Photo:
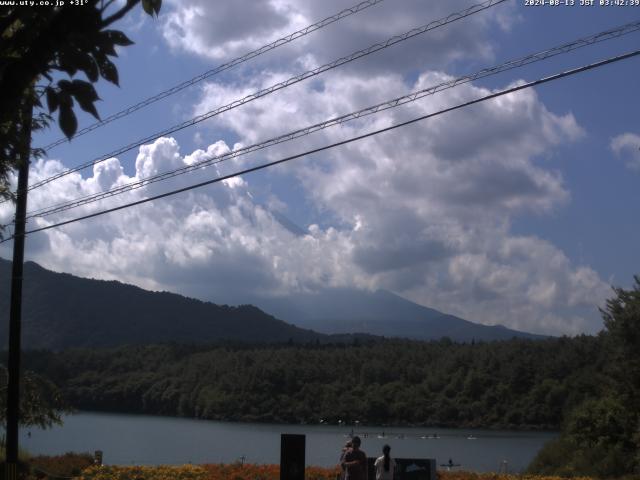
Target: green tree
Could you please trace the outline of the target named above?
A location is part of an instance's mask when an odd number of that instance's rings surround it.
[[[602,313],[607,332],[606,337],[612,361],[612,375],[616,382],[617,388],[631,408],[640,411],[640,276],[634,276],[635,284],[632,289],[626,290],[619,288],[613,288],[617,296],[608,300],[606,306]]]
[[[614,288],[615,296],[607,301],[605,309],[601,311],[606,329],[600,339],[607,355],[606,370],[610,376],[600,382],[600,388],[589,390],[589,396],[570,412],[559,438],[543,448],[530,467],[530,473],[614,477],[638,472],[640,465],[640,338],[640,276],[634,276],[635,284],[630,290]],[[594,376],[590,373],[591,383]]]
[[[69,408],[57,386],[45,377],[30,371],[25,371],[21,380],[21,401],[20,408],[21,414],[20,418],[22,426],[36,426],[42,428],[48,428],[55,424],[62,424],[61,415],[67,412]],[[8,382],[7,370],[4,365],[0,365],[0,423],[6,423],[7,380]]]
[[[93,85],[101,78],[118,85],[118,70],[110,58],[117,56],[115,47],[131,45],[131,41],[123,32],[108,28],[122,18],[139,3],[149,15],[158,14],[162,0],[126,0],[124,5],[114,0],[89,0],[82,6],[39,7],[19,6],[1,7],[0,12],[0,198],[11,198],[8,182],[9,172],[17,167],[17,154],[22,150],[21,127],[16,115],[25,104],[35,107],[33,128],[38,129],[48,125],[52,114],[57,112],[59,126],[67,137],[71,138],[77,130],[77,120],[74,111],[75,104],[95,117],[99,118],[95,103],[99,98]],[[74,78],[78,72],[82,72],[88,81]],[[42,97],[46,98],[47,110],[42,105]],[[44,81],[43,85],[35,84]]]
[[[614,288],[615,297],[607,301],[606,308],[602,311],[606,332],[606,339],[611,358],[611,375],[614,382],[615,394],[628,411],[630,415],[628,428],[630,432],[630,438],[626,439],[632,442],[635,454],[632,465],[634,472],[640,470],[640,276],[636,275],[632,289]]]
[[[633,414],[617,399],[610,397],[589,399],[571,412],[561,436],[544,447],[529,467],[529,472],[541,475],[586,476],[597,478],[619,477],[634,471],[634,446],[631,440],[633,427],[632,422]]]

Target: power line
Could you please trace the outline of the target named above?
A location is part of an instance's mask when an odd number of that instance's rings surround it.
[[[640,55],[640,49],[631,52],[613,57],[536,80],[513,87],[444,109],[384,128],[328,145],[253,167],[220,177],[133,202],[46,226],[27,231],[24,235],[44,231],[128,208],[219,182],[267,168],[309,155],[354,142],[440,115],[463,108],[508,94],[597,68],[616,62]],[[7,241],[14,237],[10,237],[0,243]]]
[[[207,158],[196,163],[144,178],[101,192],[80,197],[73,200],[45,207],[29,212],[27,218],[42,217],[62,212],[137,189],[164,180],[257,151],[274,145],[293,140],[330,127],[413,102],[425,97],[456,86],[536,62],[580,48],[622,36],[640,30],[640,21],[636,21],[548,49],[505,62],[499,65],[483,69],[477,72],[437,84],[388,101],[318,123],[251,145],[233,151]]]
[[[290,78],[201,115],[151,135],[87,162],[49,177],[30,186],[28,190],[32,190],[71,173],[77,172],[113,157],[127,152],[146,143],[152,142],[159,138],[176,132],[267,95],[355,60],[386,48],[426,32],[454,22],[502,3],[508,0],[487,0],[481,3],[473,5],[461,11],[453,13],[443,18],[392,37],[383,42],[375,44],[329,63]]]
[[[341,19],[360,12],[385,0],[367,0],[343,10],[322,20],[274,41],[259,48],[218,66],[199,75],[174,86],[153,96],[139,102],[88,126],[75,133],[74,138],[81,136],[114,121],[129,115],[156,102],[179,92],[204,80],[279,47],[327,26]],[[67,137],[63,137],[43,147],[44,150],[49,150],[68,141]]]

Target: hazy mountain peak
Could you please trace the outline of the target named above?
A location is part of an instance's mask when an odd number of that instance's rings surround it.
[[[448,337],[455,341],[498,340],[515,337],[544,338],[502,327],[481,325],[419,305],[386,290],[367,291],[350,288],[331,288],[312,293],[305,293],[275,298],[248,298],[244,305],[234,307],[214,304],[168,292],[152,292],[120,282],[89,279],[47,270],[33,262],[26,262],[23,292],[23,345],[27,348],[61,349],[71,347],[89,347],[166,342],[189,343],[209,343],[224,340],[249,342],[320,341],[352,341],[343,334],[357,333],[428,340]],[[10,262],[0,258],[0,291],[7,293],[0,296],[0,338],[6,338],[8,325]],[[327,333],[343,335],[339,337],[328,337]]]

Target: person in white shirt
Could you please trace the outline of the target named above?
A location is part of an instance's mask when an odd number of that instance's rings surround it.
[[[374,464],[375,470],[375,480],[393,480],[395,471],[395,462],[390,456],[390,445],[384,445],[383,450],[383,455],[376,459]]]

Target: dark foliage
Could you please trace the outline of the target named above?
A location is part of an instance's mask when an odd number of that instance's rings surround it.
[[[439,342],[382,341],[361,345],[249,346],[222,347],[164,345],[128,347],[104,350],[72,350],[59,353],[31,352],[26,357],[26,364],[59,384],[71,405],[80,409],[172,415],[223,420],[281,422],[357,421],[373,424],[423,424],[427,425],[520,428],[559,428],[565,413],[600,391],[605,383],[602,375],[605,360],[599,339],[587,336],[540,341],[513,340],[505,342],[458,344],[445,341]]]
[[[276,319],[253,306],[230,307],[204,302],[165,292],[151,292],[117,282],[90,280],[48,271],[31,262],[26,262],[23,291],[23,348],[42,348],[56,350],[73,347],[99,347],[129,344],[146,344],[173,341],[185,343],[198,343],[228,340],[251,342],[284,342],[290,339],[296,342],[323,339],[327,336],[298,328]],[[0,295],[0,341],[7,338],[8,314],[8,295]],[[10,263],[0,259],[0,291],[9,291]]]
[[[593,392],[566,417],[560,438],[542,450],[529,468],[532,473],[592,476],[597,477],[617,477],[640,472],[640,382],[640,277],[635,277],[635,286],[629,290],[614,287],[615,297],[607,301],[606,308],[602,312],[606,330],[599,338],[605,358],[605,371],[607,382],[599,391]]]
[[[30,472],[30,478],[39,479],[47,479],[68,478],[74,476],[79,476],[83,470],[94,464],[94,459],[92,455],[88,453],[74,453],[70,452],[62,455],[48,456],[42,455],[29,458],[28,465]]]
[[[223,340],[248,343],[293,341],[297,343],[317,340],[322,343],[343,341],[350,344],[354,338],[365,341],[375,338],[368,334],[347,334],[325,335],[285,323],[252,306],[231,307],[204,302],[169,293],[151,292],[126,284],[88,279],[49,271],[32,262],[26,262],[25,266],[23,299],[23,344],[25,348],[58,350],[76,347],[101,347],[128,344],[148,344],[172,341],[183,343],[210,343]],[[507,339],[505,327],[488,327],[441,314],[442,318],[420,317],[419,321],[402,322],[402,312],[398,310],[398,317],[393,316],[393,310],[387,306],[385,317],[398,323],[395,334],[415,338],[419,329],[438,340],[444,332],[450,332],[460,339]],[[0,296],[0,342],[6,337],[8,321],[8,296]],[[9,291],[10,262],[0,259],[0,291]],[[412,310],[430,310],[396,297],[400,309],[409,305]],[[375,305],[382,311],[382,305]],[[510,331],[514,335],[520,332]]]
[[[23,371],[20,383],[20,410],[21,414],[20,423],[24,426],[37,426],[41,428],[47,428],[55,424],[61,424],[61,414],[69,410],[59,389],[49,379],[30,371]],[[0,424],[6,423],[6,408],[7,386],[8,381],[7,370],[4,365],[0,365]]]
[[[88,0],[80,7],[35,8],[31,6],[18,4],[0,9],[0,198],[11,196],[8,189],[8,174],[11,169],[17,168],[19,152],[24,151],[24,141],[21,137],[21,123],[16,113],[22,111],[24,105],[36,107],[33,125],[34,129],[45,127],[51,118],[49,114],[58,113],[58,124],[65,135],[70,138],[75,134],[78,124],[74,110],[74,104],[99,119],[95,103],[99,98],[93,85],[101,78],[118,85],[118,70],[110,58],[117,57],[116,46],[125,46],[133,44],[124,33],[109,28],[112,24],[125,16],[141,0],[126,0],[125,4],[101,0]],[[142,0],[142,7],[150,15],[158,14],[162,0]],[[86,80],[73,78],[79,73],[85,74]],[[47,111],[43,111],[42,96],[46,99]],[[60,77],[67,75],[69,80]]]

